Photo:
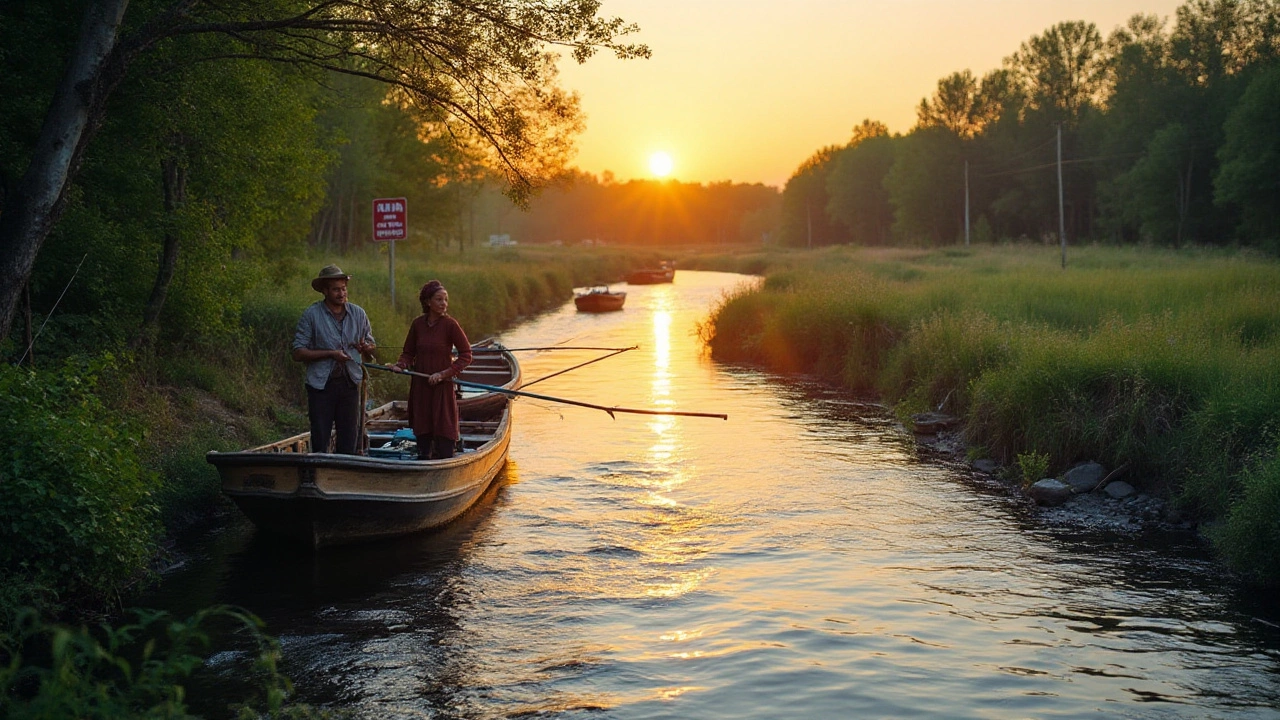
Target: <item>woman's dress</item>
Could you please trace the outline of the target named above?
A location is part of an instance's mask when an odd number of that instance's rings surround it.
[[[471,346],[459,323],[450,316],[441,317],[433,324],[428,324],[426,315],[421,315],[414,320],[410,327],[398,362],[410,370],[428,375],[450,369],[455,378],[472,362]],[[431,436],[446,437],[455,441],[459,438],[459,415],[454,383],[445,380],[432,387],[426,378],[412,376],[408,405],[409,424],[418,438]],[[456,359],[452,353],[455,347],[458,352]]]

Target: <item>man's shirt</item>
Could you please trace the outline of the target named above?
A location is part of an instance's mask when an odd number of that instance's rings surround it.
[[[374,343],[370,324],[364,309],[347,301],[345,315],[340,323],[327,308],[323,299],[307,307],[297,323],[292,349],[329,350],[343,349],[352,360],[344,363],[344,370],[354,383],[359,384],[363,377],[363,367],[360,363],[361,355],[356,348],[361,342]],[[306,384],[317,389],[323,390],[337,363],[334,359],[325,359],[306,363]]]

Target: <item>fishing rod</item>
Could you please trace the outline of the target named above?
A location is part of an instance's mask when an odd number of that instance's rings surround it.
[[[634,349],[639,346],[634,346],[630,348],[596,347],[566,346],[532,347],[512,348],[502,348],[498,347],[490,348],[479,348],[472,346],[473,353],[500,353],[506,351],[539,351],[562,350],[616,351]]]
[[[622,348],[608,354],[559,371],[522,384],[523,388],[568,372],[603,360],[633,349],[637,349],[640,346],[637,345],[626,348]]]
[[[451,378],[452,382],[459,386],[514,396],[532,398],[604,411],[616,420],[614,413],[621,413],[666,416],[708,417],[727,420],[727,414],[705,413],[681,411],[660,411],[606,406],[514,390],[478,383]],[[430,379],[430,375],[413,371],[396,369],[374,363],[362,362],[363,366],[388,372],[426,378]]]

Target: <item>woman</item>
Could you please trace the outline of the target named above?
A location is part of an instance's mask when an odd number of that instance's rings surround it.
[[[419,295],[423,313],[412,322],[400,356],[395,367],[402,371],[408,369],[430,376],[412,378],[408,405],[410,425],[417,439],[419,459],[439,459],[453,457],[455,446],[460,436],[458,405],[451,378],[458,376],[472,361],[472,350],[466,335],[457,321],[448,315],[448,292],[438,280],[432,280],[423,286]],[[458,355],[455,360],[452,353],[456,347]]]

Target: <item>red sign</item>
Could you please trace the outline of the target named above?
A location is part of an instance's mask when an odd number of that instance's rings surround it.
[[[373,240],[377,242],[382,242],[407,239],[407,202],[405,198],[391,198],[375,199],[372,206]]]

